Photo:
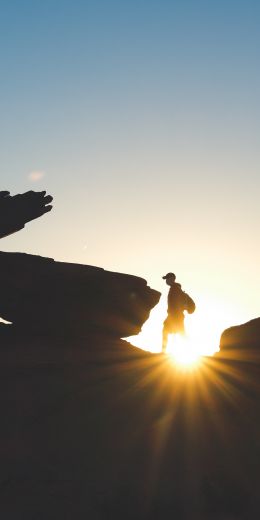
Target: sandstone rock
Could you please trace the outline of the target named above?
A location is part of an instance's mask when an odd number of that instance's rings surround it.
[[[220,344],[220,354],[227,354],[232,352],[238,360],[242,354],[244,358],[248,354],[254,355],[254,359],[258,353],[260,359],[260,318],[256,318],[244,324],[238,326],[234,326],[225,330],[221,335]]]
[[[1,290],[0,317],[13,323],[12,330],[28,333],[80,336],[90,333],[107,334],[120,338],[139,333],[143,324],[147,320],[150,311],[159,301],[160,293],[149,288],[144,279],[134,276],[106,271],[98,267],[68,263],[56,262],[52,259],[25,254],[0,252],[0,286]],[[23,228],[26,222],[36,218],[51,210],[52,196],[46,196],[46,192],[29,192],[11,197],[8,192],[0,192],[0,238]]]
[[[149,288],[145,280],[134,276],[106,271],[101,268],[84,265],[56,262],[52,259],[25,254],[0,252],[0,283],[1,291],[0,316],[6,320],[14,323],[19,331],[60,335],[82,335],[89,333],[111,334],[116,337],[125,337],[139,333],[143,324],[147,319],[150,311],[159,300],[161,294]]]
[[[30,191],[23,194],[18,194],[12,197],[8,191],[0,191],[0,239],[22,229],[26,223],[41,216],[53,208],[49,205],[52,200],[51,195],[46,195],[46,191],[38,192]]]

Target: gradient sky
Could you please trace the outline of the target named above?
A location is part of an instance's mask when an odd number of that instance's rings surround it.
[[[209,308],[229,309],[218,326],[230,325],[259,316],[260,277],[259,216],[260,59],[260,1],[220,0],[216,1],[200,0],[44,0],[0,0],[1,100],[1,187],[13,193],[45,189],[54,196],[54,210],[18,234],[2,240],[1,249],[8,251],[21,251],[53,257],[57,259],[96,265],[109,269],[143,276],[151,286],[167,293],[160,276],[172,270],[198,303],[203,300]]]

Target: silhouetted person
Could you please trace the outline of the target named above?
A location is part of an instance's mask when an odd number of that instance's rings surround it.
[[[185,309],[188,313],[193,313],[195,309],[195,303],[188,294],[183,291],[180,284],[175,282],[176,278],[175,274],[170,272],[166,274],[163,278],[170,287],[168,295],[168,315],[164,322],[163,326],[162,341],[162,352],[165,352],[167,347],[168,337],[169,334],[184,334],[185,330],[184,325],[184,313]]]

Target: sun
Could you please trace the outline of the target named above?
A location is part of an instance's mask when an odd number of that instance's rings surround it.
[[[169,355],[173,362],[184,369],[194,369],[198,367],[200,363],[200,349],[198,345],[189,338],[189,337],[177,334],[169,336],[169,338],[166,353]]]
[[[173,336],[169,336],[167,351],[168,356],[177,364],[184,367],[193,367],[198,366],[201,356],[212,356],[219,348],[220,336],[224,329],[241,320],[237,309],[214,297],[207,295],[200,294],[196,296],[196,302],[197,306],[194,314],[185,316],[185,324],[186,336],[177,335]],[[167,315],[167,299],[162,297],[159,303],[151,312],[150,317],[144,325],[140,334],[127,339],[131,344],[145,350],[155,353],[161,352],[162,344],[162,330],[163,322]]]

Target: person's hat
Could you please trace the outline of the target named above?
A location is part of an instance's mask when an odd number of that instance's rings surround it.
[[[165,279],[172,278],[176,279],[176,275],[174,273],[170,272],[168,273],[164,276],[161,278]]]

